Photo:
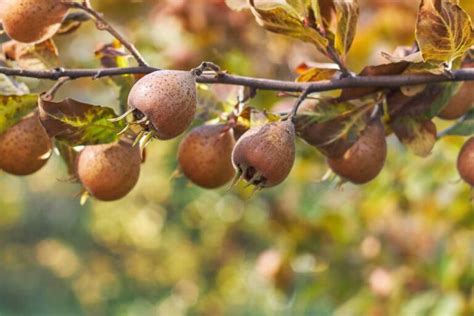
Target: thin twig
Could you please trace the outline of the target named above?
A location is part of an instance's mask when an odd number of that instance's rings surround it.
[[[55,95],[60,88],[67,82],[71,80],[71,78],[67,77],[62,77],[46,92],[41,96],[46,100],[50,100],[50,101],[54,99]]]
[[[332,45],[329,45],[327,48],[328,57],[330,57],[332,61],[338,65],[344,77],[350,77],[354,75],[350,72],[350,71],[345,65],[345,64],[336,51]]]
[[[289,116],[289,119],[293,122],[301,105],[304,101],[310,92],[309,93],[309,89],[305,89],[301,94],[293,107],[291,112]]]
[[[222,84],[244,86],[260,90],[282,91],[289,92],[304,92],[307,88],[309,93],[327,91],[348,88],[376,87],[383,88],[395,88],[403,86],[407,86],[445,82],[464,81],[474,81],[474,68],[465,68],[452,71],[452,77],[448,77],[444,75],[426,74],[412,74],[396,75],[374,76],[357,76],[331,80],[326,80],[314,82],[298,82],[268,79],[233,75],[222,73],[218,76],[212,75],[203,75],[196,78],[196,82],[207,84]],[[72,79],[83,78],[98,78],[124,75],[129,74],[147,74],[161,69],[152,67],[103,68],[105,69],[68,69],[60,68],[49,70],[34,70],[0,67],[0,74],[4,74],[8,76],[15,76],[41,79],[58,80],[64,77],[68,77]]]
[[[85,12],[96,20],[97,27],[108,32],[120,42],[133,56],[136,60],[139,66],[148,67],[147,63],[135,46],[130,42],[103,17],[103,15],[91,7],[88,1],[84,1],[83,3],[75,2],[65,2],[65,4],[72,8],[83,10]]]

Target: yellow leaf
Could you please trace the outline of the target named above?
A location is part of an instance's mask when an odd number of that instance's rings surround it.
[[[453,60],[464,55],[465,52],[474,44],[472,24],[470,16],[454,1],[444,0],[422,0],[418,14],[416,33],[416,38],[424,60],[427,62],[451,64]]]

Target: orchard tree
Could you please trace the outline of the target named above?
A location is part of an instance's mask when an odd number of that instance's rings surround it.
[[[70,175],[84,186],[84,196],[107,201],[120,199],[133,189],[139,178],[140,165],[145,162],[145,147],[153,140],[165,141],[186,134],[179,147],[177,158],[181,170],[190,181],[205,188],[216,188],[243,180],[258,190],[278,185],[289,175],[295,160],[295,138],[300,137],[327,157],[328,166],[341,180],[359,184],[372,181],[383,168],[387,155],[386,137],[392,133],[417,156],[427,157],[439,138],[450,135],[470,137],[460,151],[457,166],[461,179],[474,187],[474,34],[471,19],[456,0],[420,0],[414,42],[411,47],[400,47],[392,54],[385,53],[386,64],[366,66],[358,75],[347,68],[345,61],[355,37],[360,8],[357,0],[260,0],[227,0],[228,7],[235,10],[250,10],[260,25],[269,31],[310,43],[331,62],[313,66],[304,64],[297,68],[299,75],[295,81],[256,78],[230,74],[212,62],[205,62],[189,71],[160,69],[148,64],[137,49],[86,0],[0,0],[0,15],[4,31],[11,40],[3,43],[0,95],[0,170],[17,175],[29,175],[44,166],[52,152],[57,152],[66,162]],[[80,31],[80,25],[92,20],[99,29],[109,32],[116,40],[96,50],[103,66],[99,69],[70,69],[59,63],[54,37]],[[120,101],[122,113],[116,114],[111,108],[88,104],[73,99],[55,100],[55,94],[66,82],[80,78],[96,79],[109,76],[121,90]],[[199,94],[205,85],[222,84],[242,87],[238,98],[216,117],[208,117],[210,123],[188,130],[195,119]],[[280,112],[259,111],[251,106],[252,100],[263,89],[294,97],[294,103]],[[25,77],[56,81],[53,87],[37,96],[17,78]],[[455,121],[450,128],[439,132],[431,119],[438,117]]]

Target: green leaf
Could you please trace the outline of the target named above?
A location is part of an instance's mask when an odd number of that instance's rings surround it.
[[[416,30],[416,38],[424,60],[428,62],[437,63],[446,63],[450,64],[453,60],[461,56],[474,44],[472,24],[470,16],[457,4],[457,1],[443,0],[422,0],[420,6],[418,14]]]
[[[442,133],[443,135],[462,136],[469,136],[474,135],[474,109],[473,109],[467,113],[463,118],[454,125]]]
[[[255,5],[254,0],[250,0],[251,9],[257,20],[257,22],[269,31],[289,36],[307,42],[313,43],[321,52],[326,53],[329,42],[320,32],[315,22],[315,8],[308,3],[311,1],[297,0],[285,2],[276,0],[266,1],[263,4]]]
[[[336,13],[337,27],[335,37],[335,47],[337,51],[341,56],[345,56],[349,50],[351,46],[354,39],[356,33],[357,23],[359,15],[359,5],[358,0],[335,0],[334,2]]]
[[[15,96],[0,96],[0,134],[6,131],[10,127],[14,125],[18,122],[25,116],[30,113],[37,108],[37,103],[38,95],[29,94],[31,95]]]
[[[66,99],[60,102],[54,102],[41,99],[39,100],[40,118],[49,136],[64,142],[70,146],[89,145],[110,143],[118,139],[118,133],[125,127],[126,122],[122,120],[118,121],[110,121],[117,117],[111,108],[96,106],[84,103],[71,99]]]

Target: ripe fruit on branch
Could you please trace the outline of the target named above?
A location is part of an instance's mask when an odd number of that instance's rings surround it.
[[[19,42],[30,43],[34,43],[43,41],[53,36],[58,30],[68,10],[68,6],[62,3],[62,0],[2,0],[0,3],[0,13],[4,30],[9,37]]]
[[[378,120],[370,122],[364,130],[355,144],[340,158],[329,158],[328,163],[331,169],[337,174],[348,181],[358,184],[362,184],[370,181],[376,177],[380,172],[384,165],[387,153],[387,147],[384,128],[382,123]]]
[[[474,82],[469,81],[462,83],[460,90],[453,96],[448,104],[443,109],[438,115],[441,118],[447,120],[452,120],[460,118],[462,116],[472,108],[474,104]]]
[[[239,174],[243,179],[259,188],[271,187],[280,184],[289,174],[294,163],[295,157],[295,132],[293,123],[289,120],[266,124],[262,126],[252,128],[245,133],[238,141],[233,151],[232,156],[233,163]]]
[[[139,146],[133,146],[129,140],[124,139],[114,143],[98,145],[86,146],[77,158],[76,165],[76,172],[79,179],[89,193],[98,200],[109,201],[117,200],[128,194],[136,184],[138,180],[140,171],[141,157]]]
[[[143,77],[134,85],[129,95],[128,103],[130,107],[141,112],[148,120],[147,128],[153,131],[156,137],[163,140],[171,139],[176,137],[185,131],[191,123],[195,115],[197,99],[196,94],[195,78],[190,72],[180,71],[165,70],[154,72]]]
[[[474,186],[474,137],[471,137],[463,146],[459,154],[457,161],[457,168],[460,175],[463,180],[472,186]]]
[[[52,149],[52,142],[40,122],[37,113],[36,113],[22,119],[22,120],[7,130],[4,134],[0,135],[0,168],[6,172],[16,175],[29,175],[41,169],[47,162]]]
[[[235,142],[232,131],[228,126],[222,125],[204,125],[193,129],[180,143],[178,154],[178,161],[181,169],[186,177],[194,183],[205,188],[216,188],[221,186],[232,180],[235,173],[231,158],[232,152]]]

